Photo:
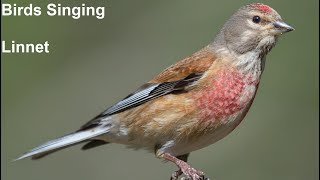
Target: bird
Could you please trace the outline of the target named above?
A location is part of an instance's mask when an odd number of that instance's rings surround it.
[[[187,162],[190,153],[215,143],[233,131],[245,117],[251,106],[257,92],[266,61],[266,56],[275,45],[279,37],[284,33],[294,30],[291,26],[284,22],[278,12],[269,6],[261,3],[251,3],[241,7],[229,18],[216,35],[212,42],[198,51],[170,66],[135,91],[93,118],[74,132],[47,142],[35,148],[20,156],[17,160],[26,158],[39,159],[47,155],[67,147],[84,143],[82,149],[86,150],[103,145],[114,143],[123,144],[130,148],[143,149],[155,154],[157,158],[174,163],[179,169],[171,174],[170,179],[175,180],[180,177],[195,180],[205,179],[204,172],[194,168]]]

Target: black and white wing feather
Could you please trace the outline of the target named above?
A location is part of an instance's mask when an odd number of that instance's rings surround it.
[[[99,124],[101,119],[107,116],[113,115],[138,106],[156,98],[169,94],[182,92],[186,90],[186,88],[193,84],[197,81],[202,77],[203,73],[193,73],[182,79],[176,81],[159,83],[148,83],[140,87],[139,89],[122,100],[109,108],[81,127],[80,131],[81,130],[93,127]]]

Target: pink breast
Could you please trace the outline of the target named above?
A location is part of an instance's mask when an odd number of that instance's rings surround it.
[[[253,78],[241,74],[235,71],[231,72],[225,70],[220,72],[211,82],[209,82],[208,86],[201,90],[196,93],[193,98],[195,99],[196,105],[198,107],[200,114],[202,120],[207,120],[214,121],[219,120],[226,121],[230,116],[243,109],[246,105],[251,100],[252,96],[250,92],[246,92],[248,88],[247,87],[253,84],[249,81]]]

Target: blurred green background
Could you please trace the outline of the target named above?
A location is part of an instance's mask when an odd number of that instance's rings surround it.
[[[88,120],[125,96],[168,66],[208,44],[229,16],[240,7],[253,1],[209,0],[165,0],[161,1],[139,0],[134,1],[120,0],[88,1],[68,1],[61,4],[76,5],[82,4],[106,6],[106,17],[102,21],[92,17],[82,17],[79,21],[68,17],[49,17],[45,15],[38,17],[1,17],[1,40],[37,43],[49,41],[51,54],[1,54],[1,177],[6,180],[49,180],[66,179],[70,180],[143,179],[166,180],[176,168],[173,164],[162,162],[146,151],[133,151],[122,146],[114,144],[82,152],[79,146],[70,148],[38,161],[25,160],[12,163],[11,160],[27,150],[48,140],[73,131]],[[259,91],[252,107],[244,121],[228,136],[215,144],[191,154],[189,162],[195,167],[204,171],[211,179],[224,180],[309,180],[318,179],[318,135],[319,103],[318,98],[319,86],[318,82],[319,34],[319,12],[317,0],[302,1],[296,0],[271,0],[263,2],[276,9],[287,22],[297,30],[284,35],[269,55]],[[3,0],[2,3],[33,4],[45,8],[46,1],[15,1]]]

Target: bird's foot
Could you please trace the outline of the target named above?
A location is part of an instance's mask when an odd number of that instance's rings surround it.
[[[179,180],[192,180],[192,179],[184,177],[183,177]],[[205,178],[204,175],[201,180],[211,180],[209,178]]]
[[[179,176],[182,176],[180,175],[184,174],[181,169],[178,170],[172,173],[170,180],[178,180]],[[190,178],[192,177],[188,176],[190,177],[181,177],[180,180],[194,180]],[[202,175],[199,180],[210,180],[210,179],[205,177]]]
[[[205,180],[204,174],[205,173],[190,166],[190,165],[183,161],[179,161],[178,163],[177,161],[177,166],[180,168],[181,174],[179,175],[183,174],[185,175],[187,179],[194,180]],[[186,178],[181,178],[184,179]]]
[[[182,173],[181,169],[178,170],[172,173],[170,180],[178,180],[179,176],[183,174],[183,171]]]
[[[186,162],[175,157],[167,153],[163,153],[158,156],[161,157],[165,159],[175,163],[179,168],[179,170],[174,172],[171,176],[171,180],[177,180],[180,175],[184,174],[187,177],[180,179],[183,180],[189,179],[192,180],[208,180],[208,179],[204,177],[204,173],[203,172],[192,167],[187,163]]]

